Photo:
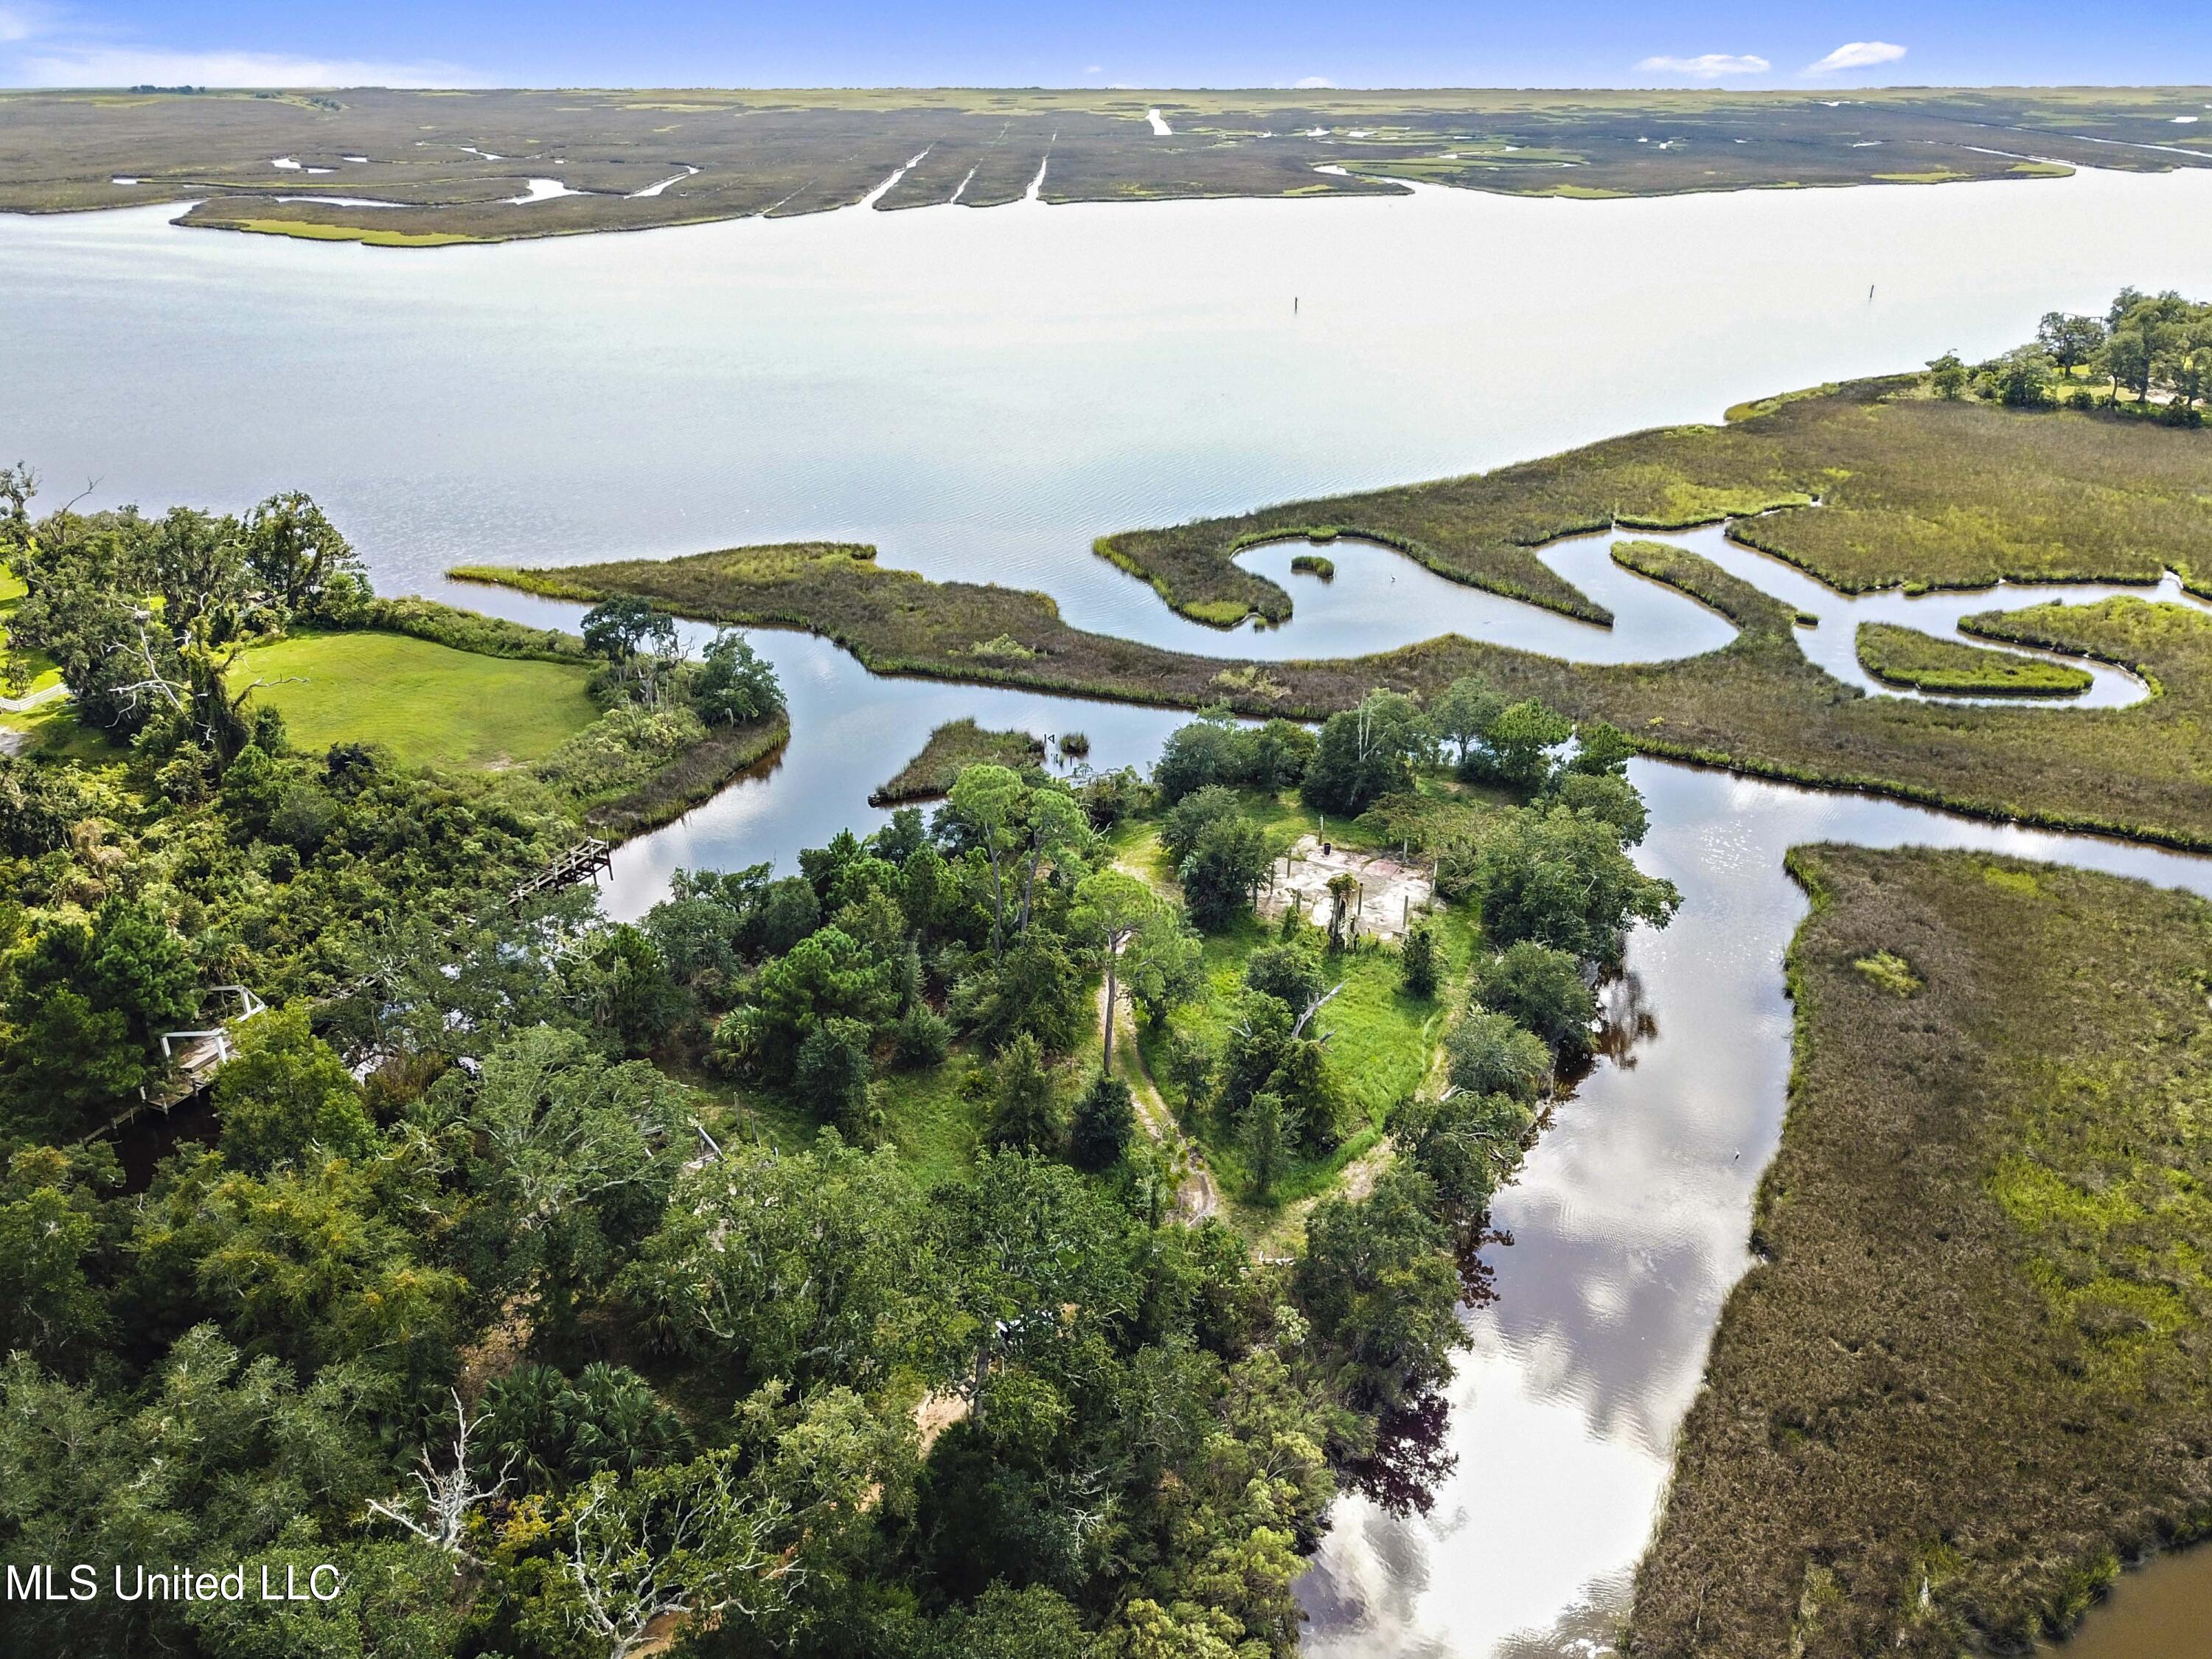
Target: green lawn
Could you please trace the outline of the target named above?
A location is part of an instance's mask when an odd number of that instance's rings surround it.
[[[1276,1188],[1276,1202],[1286,1203],[1327,1189],[1345,1165],[1370,1148],[1379,1137],[1384,1113],[1425,1080],[1469,961],[1474,930],[1462,909],[1438,912],[1439,937],[1449,964],[1449,978],[1435,999],[1409,997],[1401,988],[1398,953],[1389,947],[1365,948],[1328,958],[1328,982],[1344,981],[1344,988],[1316,1018],[1318,1028],[1328,1032],[1330,1068],[1352,1106],[1346,1139],[1324,1158],[1294,1159]],[[1226,1038],[1247,957],[1277,936],[1273,928],[1250,919],[1205,941],[1206,990],[1195,1002],[1175,1012],[1165,1026],[1140,1030],[1139,1043],[1152,1076],[1234,1198],[1249,1199],[1249,1177],[1231,1128],[1208,1113],[1194,1113],[1164,1073],[1165,1041],[1170,1029],[1200,1033],[1218,1048]]]
[[[1325,1158],[1294,1160],[1275,1190],[1278,1205],[1328,1189],[1345,1165],[1375,1145],[1385,1112],[1425,1079],[1471,959],[1477,928],[1468,908],[1440,907],[1436,918],[1446,961],[1444,985],[1434,1000],[1413,999],[1401,989],[1398,952],[1390,947],[1360,949],[1328,959],[1328,983],[1346,982],[1316,1023],[1329,1033],[1330,1065],[1353,1106],[1348,1137]],[[1248,1177],[1229,1127],[1193,1111],[1165,1074],[1165,1043],[1170,1029],[1199,1033],[1218,1048],[1225,1037],[1249,954],[1277,938],[1274,927],[1249,915],[1232,929],[1205,939],[1206,990],[1195,1002],[1174,1012],[1165,1026],[1141,1030],[1139,1042],[1149,1071],[1234,1198],[1247,1196]],[[1381,851],[1397,843],[1400,823],[1462,828],[1484,814],[1486,806],[1456,787],[1431,778],[1416,796],[1390,798],[1401,808],[1397,815],[1362,821],[1328,820],[1328,835],[1338,845]],[[1318,817],[1290,791],[1276,795],[1245,791],[1243,804],[1278,854],[1317,828]],[[1152,820],[1129,820],[1116,827],[1111,838],[1120,861],[1164,886],[1173,880]]]
[[[27,653],[28,678],[23,686],[0,688],[9,696],[21,696],[42,692],[60,681],[59,669],[44,653]],[[0,650],[6,649],[9,619],[27,591],[26,583],[10,569],[0,565]]]
[[[965,1097],[961,1085],[982,1061],[964,1047],[957,1049],[939,1066],[915,1072],[884,1070],[875,1084],[875,1102],[883,1114],[882,1133],[926,1187],[957,1177],[973,1165],[989,1112],[988,1101]],[[747,1085],[739,1091],[733,1104],[738,1119],[779,1149],[795,1152],[812,1145],[821,1131],[820,1121],[780,1089]],[[1063,1095],[1071,1097],[1096,1057],[1086,1045],[1060,1072]]]
[[[483,656],[392,633],[301,634],[248,652],[231,671],[234,687],[258,679],[271,681],[252,694],[283,712],[292,743],[311,751],[339,742],[375,742],[407,764],[497,768],[538,760],[599,717],[599,711],[586,692],[586,669]]]
[[[0,730],[25,733],[22,751],[55,755],[67,747],[72,757],[96,764],[102,757],[113,758],[96,734],[83,734],[68,713],[68,699],[57,697],[20,712],[0,710]],[[44,653],[26,653],[24,683],[0,688],[0,695],[20,698],[46,692],[60,682],[59,669]],[[9,619],[26,591],[25,584],[12,570],[0,565],[0,654],[7,652]]]

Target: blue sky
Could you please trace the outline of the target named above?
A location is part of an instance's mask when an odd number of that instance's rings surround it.
[[[1692,0],[1662,7],[1625,1],[1401,0],[1365,17],[1340,0],[1068,5],[997,0],[934,7],[906,0],[789,0],[715,4],[708,0],[556,0],[492,5],[421,0],[0,0],[0,85],[172,84],[676,85],[1423,86],[1756,86],[2212,82],[2212,9],[2197,1],[1932,0],[1774,5]]]

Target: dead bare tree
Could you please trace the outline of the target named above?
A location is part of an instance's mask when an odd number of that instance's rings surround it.
[[[422,1540],[454,1557],[457,1564],[482,1565],[463,1543],[471,1511],[496,1498],[507,1486],[514,1460],[511,1456],[493,1485],[484,1486],[471,1467],[471,1438],[477,1427],[456,1390],[453,1395],[457,1425],[448,1466],[441,1470],[426,1446],[411,1476],[419,1489],[419,1498],[399,1498],[389,1503],[373,1500],[366,1506],[370,1512],[394,1522]]]
[[[791,1550],[774,1547],[772,1534],[790,1517],[787,1507],[774,1500],[760,1505],[746,1504],[726,1463],[711,1458],[688,1468],[653,1471],[625,1489],[609,1474],[596,1477],[579,1497],[556,1565],[576,1595],[573,1621],[605,1644],[607,1659],[626,1659],[680,1621],[712,1620],[732,1610],[755,1618],[788,1597],[802,1572]]]
[[[1302,1035],[1307,1025],[1322,1007],[1340,993],[1348,981],[1340,981],[1335,987],[1311,1000],[1295,1023],[1290,1035],[1294,1041]]]

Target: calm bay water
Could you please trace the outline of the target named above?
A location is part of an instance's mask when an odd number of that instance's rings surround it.
[[[887,564],[1046,589],[1073,622],[1176,646],[1267,657],[1370,649],[1450,629],[1588,659],[1632,660],[1711,648],[1727,627],[1677,595],[1611,568],[1599,538],[1556,549],[1554,562],[1624,617],[1610,634],[1450,586],[1382,551],[1336,544],[1334,585],[1287,576],[1288,546],[1245,556],[1291,587],[1302,611],[1286,629],[1225,635],[1183,621],[1088,550],[1096,534],[1285,498],[1486,467],[1797,386],[2012,344],[2050,307],[2099,309],[2120,284],[2212,289],[2212,174],[1921,189],[1775,192],[1650,202],[1528,203],[1427,190],[1409,199],[873,212],[416,254],[177,230],[161,210],[0,223],[0,447],[42,468],[53,495],[236,507],[280,487],[309,489],[356,538],[386,591],[441,592],[446,566],[665,555],[747,541],[832,538],[876,542]],[[1453,1389],[1457,1468],[1427,1517],[1401,1520],[1349,1499],[1305,1589],[1316,1653],[1369,1656],[1589,1651],[1619,1609],[1722,1298],[1743,1268],[1751,1194],[1778,1132],[1789,1050],[1778,959],[1803,905],[1780,871],[1783,848],[1808,838],[1976,845],[2113,868],[2208,891],[2212,866],[2166,853],[1972,823],[1904,806],[1639,763],[1656,823],[1643,861],[1681,884],[1688,902],[1670,931],[1635,939],[1628,966],[1655,1032],[1584,1083],[1500,1205],[1496,1302],[1468,1315],[1477,1343]],[[1179,715],[998,690],[872,679],[823,641],[759,635],[792,690],[795,738],[779,766],[620,854],[609,908],[634,915],[676,866],[777,860],[873,817],[863,798],[947,717],[1091,735],[1097,765],[1146,761]],[[1805,643],[1847,677],[1850,625],[1869,614],[1947,630],[1957,614],[2035,595],[1850,603],[1710,532],[1692,544],[1824,618]],[[507,615],[554,614],[525,597],[468,587],[446,596]],[[2106,674],[2092,698],[2126,702],[2137,689]]]

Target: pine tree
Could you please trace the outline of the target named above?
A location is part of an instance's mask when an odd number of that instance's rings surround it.
[[[1401,972],[1403,988],[1411,995],[1425,999],[1435,995],[1438,980],[1437,951],[1432,927],[1425,920],[1413,927],[1407,934],[1401,951]]]
[[[1130,1141],[1135,1124],[1131,1092],[1126,1082],[1101,1073],[1078,1101],[1074,1109],[1071,1135],[1071,1156],[1078,1166],[1094,1172],[1109,1168],[1121,1159]]]
[[[1279,1095],[1264,1091],[1255,1094],[1245,1108],[1241,1125],[1246,1156],[1256,1194],[1262,1199],[1269,1196],[1283,1172],[1289,1138],[1283,1103]]]
[[[988,1132],[990,1143],[1000,1148],[1035,1151],[1048,1151],[1058,1139],[1060,1127],[1051,1075],[1037,1038],[1025,1031],[1016,1036],[1003,1050],[995,1067],[994,1109]]]

